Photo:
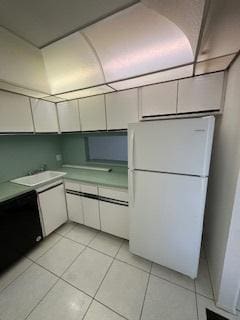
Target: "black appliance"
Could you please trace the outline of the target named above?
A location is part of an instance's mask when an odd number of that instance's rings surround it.
[[[31,191],[14,198],[0,203],[0,272],[1,272],[26,253],[38,243],[43,237],[38,207],[36,191]]]

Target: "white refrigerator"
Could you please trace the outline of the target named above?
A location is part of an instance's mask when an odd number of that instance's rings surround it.
[[[202,234],[204,212],[209,170],[215,120],[213,116],[199,118],[163,120],[143,122],[129,125],[128,136],[128,159],[129,167],[128,174],[130,201],[129,199],[130,219],[130,251],[133,253],[193,278],[197,276]]]

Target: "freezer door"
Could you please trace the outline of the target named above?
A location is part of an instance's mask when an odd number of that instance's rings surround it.
[[[129,158],[129,169],[137,169],[161,172],[165,172],[204,176],[208,176],[211,153],[214,127],[214,117],[210,117],[190,119],[175,119],[169,120],[151,121],[134,124],[129,124],[128,143],[129,150],[128,154]]]
[[[193,278],[197,276],[199,258],[201,242],[203,221],[207,182],[207,178],[149,172],[133,171],[129,171],[129,180],[132,184],[130,202],[130,251],[133,253],[176,271],[180,272]]]

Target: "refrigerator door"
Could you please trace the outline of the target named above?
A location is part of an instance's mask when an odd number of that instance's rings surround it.
[[[152,171],[204,176],[208,176],[214,128],[214,117],[209,117],[190,119],[178,119],[143,122],[129,125],[128,144],[129,148],[128,157],[129,168]]]
[[[201,242],[203,221],[205,202],[207,183],[207,178],[171,174],[137,171],[129,171],[129,179],[132,183],[130,202],[129,206],[130,212],[130,251],[133,253],[176,271],[180,272],[193,278],[197,276],[199,258]]]

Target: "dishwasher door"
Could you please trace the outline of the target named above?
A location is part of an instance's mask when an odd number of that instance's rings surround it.
[[[12,199],[0,203],[0,272],[5,269],[35,246],[35,244],[42,240],[43,237],[37,201],[37,195],[35,191],[31,191]]]

